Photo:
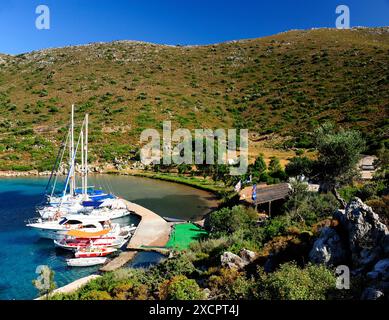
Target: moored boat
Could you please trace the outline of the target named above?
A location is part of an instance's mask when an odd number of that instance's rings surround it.
[[[86,248],[90,246],[98,247],[121,248],[129,239],[125,239],[113,237],[103,237],[96,239],[87,239],[81,238],[67,239],[65,238],[61,240],[54,240],[54,244],[58,247],[66,250],[70,250],[75,251],[81,248]]]
[[[104,257],[112,253],[118,250],[114,248],[100,247],[102,248],[92,247],[87,247],[85,248],[81,248],[75,252],[75,257],[77,258],[81,258],[100,257]]]
[[[68,266],[77,267],[86,267],[99,265],[104,264],[107,260],[107,258],[105,257],[93,257],[89,258],[77,258],[67,259],[66,261]]]
[[[65,236],[61,239],[55,239],[54,244],[58,247],[68,250],[78,250],[82,248],[87,248],[91,246],[101,248],[105,247],[110,248],[121,248],[130,238],[136,227],[134,226],[121,227],[117,224],[114,224],[114,227],[110,230],[107,229],[96,232],[89,232],[81,230],[71,230],[67,232]]]
[[[37,231],[40,237],[44,238],[53,239],[57,239],[62,236],[63,237],[68,231],[73,230],[78,230],[82,229],[86,232],[97,232],[108,229],[116,228],[116,229],[121,227],[117,224],[112,224],[109,219],[105,219],[101,217],[99,219],[96,217],[85,215],[81,215],[77,214],[75,215],[68,215],[57,220],[44,220],[40,218],[31,219],[27,222],[27,226],[32,228]]]

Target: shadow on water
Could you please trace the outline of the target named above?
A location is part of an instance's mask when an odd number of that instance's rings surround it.
[[[162,260],[166,258],[165,256],[159,253],[149,251],[151,252],[140,252],[135,256],[133,260],[126,264],[124,267],[131,268],[141,268],[146,269],[158,263]]]
[[[160,215],[175,218],[179,218],[187,220],[195,220],[201,217],[216,207],[211,207],[211,209],[205,200],[199,196],[195,195],[180,195],[178,202],[177,200],[177,196],[173,195],[170,195],[159,198],[143,198],[133,201],[155,212]]]

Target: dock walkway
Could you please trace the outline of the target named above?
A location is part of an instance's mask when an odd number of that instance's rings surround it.
[[[152,246],[161,247],[165,246],[169,239],[171,228],[171,224],[170,224],[157,214],[150,210],[132,202],[126,201],[127,209],[141,218],[141,219],[136,229],[127,246],[128,251],[125,251],[99,270],[106,272],[115,270],[121,267],[130,261],[138,251],[144,250],[143,246],[147,246],[152,247]]]

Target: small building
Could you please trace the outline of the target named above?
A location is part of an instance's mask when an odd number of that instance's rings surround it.
[[[368,156],[366,155],[365,157],[364,155],[358,163],[358,170],[359,168],[361,174],[361,178],[364,180],[371,180],[376,170],[375,163],[374,165],[375,162],[378,158],[375,156]]]
[[[274,208],[275,209],[278,209],[285,201],[288,197],[291,191],[291,186],[287,183],[281,183],[272,185],[262,184],[258,184],[256,191],[257,195],[255,201],[253,201],[252,196],[252,186],[246,187],[239,192],[239,200],[247,205],[255,206],[262,211],[266,211],[270,216]]]

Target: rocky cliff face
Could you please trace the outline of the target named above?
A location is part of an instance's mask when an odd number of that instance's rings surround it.
[[[326,227],[322,229],[319,238],[315,241],[312,249],[309,255],[311,262],[323,264],[330,266],[336,266],[342,264],[347,264],[350,268],[353,275],[359,275],[366,279],[368,286],[362,294],[362,299],[375,299],[389,296],[389,232],[387,226],[380,221],[378,215],[358,198],[354,198],[348,204],[345,210],[340,210],[334,213],[334,218],[338,220],[340,224],[340,228],[336,230],[334,228]]]

